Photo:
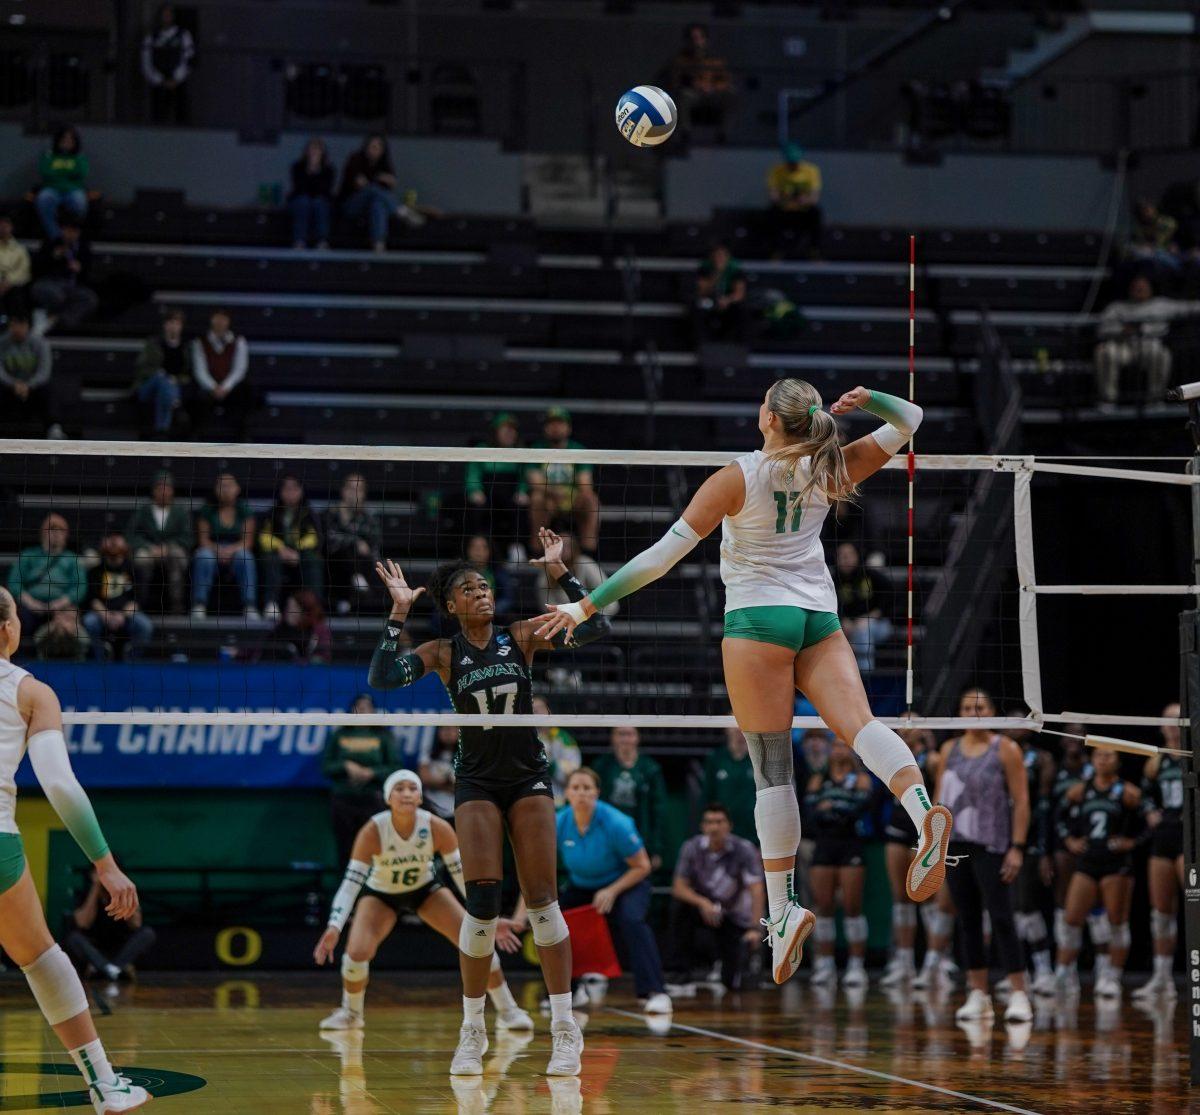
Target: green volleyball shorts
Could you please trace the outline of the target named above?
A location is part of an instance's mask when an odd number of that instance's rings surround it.
[[[21,837],[17,834],[0,833],[0,893],[6,892],[21,878],[25,867],[25,859]]]
[[[758,606],[733,610],[725,614],[724,633],[725,638],[746,639],[785,647],[796,653],[821,641],[842,627],[835,613],[812,610],[797,606]]]

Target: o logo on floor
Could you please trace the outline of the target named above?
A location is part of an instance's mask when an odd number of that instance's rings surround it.
[[[251,966],[259,960],[262,954],[262,937],[257,931],[248,927],[232,926],[221,930],[217,935],[215,941],[215,952],[221,962],[230,966]],[[238,953],[234,952],[234,942],[239,940],[240,946]]]
[[[16,1060],[2,1060],[0,1064],[0,1074],[12,1077],[52,1077],[46,1089],[23,1094],[11,1093],[0,1094],[0,1112],[29,1112],[52,1108],[93,1107],[87,1090],[79,1087],[83,1080],[72,1064],[64,1062],[24,1062]],[[202,1077],[165,1070],[118,1065],[118,1071],[135,1085],[146,1088],[156,1098],[179,1095],[206,1087],[207,1081]]]

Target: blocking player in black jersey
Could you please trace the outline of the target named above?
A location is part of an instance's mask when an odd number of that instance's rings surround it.
[[[1107,969],[1096,977],[1094,989],[1098,997],[1115,1001],[1121,995],[1121,978],[1130,943],[1129,918],[1133,884],[1132,851],[1137,842],[1135,838],[1142,826],[1140,789],[1120,777],[1118,755],[1110,749],[1093,748],[1094,773],[1090,779],[1076,783],[1065,794],[1067,813],[1060,826],[1065,847],[1076,856],[1075,867],[1068,889],[1060,938],[1056,974],[1059,987],[1071,995],[1078,992],[1077,960],[1081,945],[1083,924],[1098,895],[1103,902],[1111,934]]]
[[[550,1000],[553,1051],[546,1073],[557,1076],[579,1074],[582,1035],[571,1013],[571,955],[568,928],[558,906],[555,810],[548,760],[534,727],[496,725],[461,728],[455,758],[455,823],[461,851],[467,910],[459,936],[464,1012],[459,1042],[450,1070],[453,1075],[481,1075],[488,1044],[482,1015],[501,903],[503,831],[507,828]],[[409,588],[397,563],[389,560],[376,568],[394,604],[372,660],[368,682],[378,689],[411,685],[427,672],[435,672],[446,687],[456,712],[497,716],[532,713],[531,661],[534,653],[587,644],[611,630],[608,618],[599,613],[566,639],[560,634],[548,640],[534,634],[537,623],[522,620],[502,629],[494,626],[494,600],[487,579],[464,561],[438,567],[427,587],[438,609],[461,625],[458,635],[426,642],[411,653],[401,653],[396,640],[416,598],[426,590]],[[546,569],[571,600],[581,600],[586,592],[561,561],[562,541],[552,531],[540,531]]]
[[[853,751],[842,741],[834,742],[827,769],[810,777],[804,802],[809,825],[815,833],[815,849],[809,876],[814,898],[818,955],[811,982],[816,985],[837,983],[837,973],[834,955],[836,902],[840,891],[844,927],[849,949],[849,961],[843,981],[847,987],[864,987],[868,981],[864,965],[868,926],[861,909],[865,876],[864,841],[857,825],[870,808],[871,780],[858,762]]]
[[[1184,800],[1183,761],[1175,756],[1160,754],[1147,759],[1144,771],[1143,792],[1151,809],[1147,819],[1153,830],[1148,875],[1154,959],[1154,971],[1151,979],[1134,993],[1135,997],[1151,1000],[1156,998],[1175,999],[1177,994],[1173,973],[1176,945],[1178,895],[1183,881],[1183,806]],[[1180,748],[1180,730],[1178,724],[1162,726],[1163,746],[1174,749]],[[1173,703],[1163,709],[1163,717],[1179,718],[1181,705]]]

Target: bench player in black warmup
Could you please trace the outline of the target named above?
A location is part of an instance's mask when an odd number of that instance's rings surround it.
[[[455,824],[461,851],[467,910],[459,936],[464,1013],[459,1042],[450,1070],[453,1075],[481,1075],[488,1044],[482,1015],[501,905],[502,837],[506,826],[550,998],[553,1052],[546,1072],[550,1075],[577,1075],[583,1038],[571,1012],[571,956],[568,929],[557,902],[556,818],[548,760],[534,727],[494,726],[461,728],[455,758]],[[426,590],[409,588],[396,562],[379,563],[376,569],[394,604],[370,666],[369,684],[384,689],[410,685],[428,672],[435,672],[446,687],[456,712],[467,714],[516,715],[532,713],[531,659],[536,652],[559,649],[569,644],[561,634],[548,641],[534,634],[536,622],[520,621],[503,630],[494,627],[494,600],[487,580],[464,561],[438,567],[427,588],[443,615],[459,620],[460,633],[424,643],[410,653],[400,653],[397,640],[414,601]],[[586,592],[561,561],[562,541],[552,531],[540,531],[547,570],[571,600],[581,600]],[[606,616],[598,615],[575,630],[570,646],[585,645],[611,630]]]

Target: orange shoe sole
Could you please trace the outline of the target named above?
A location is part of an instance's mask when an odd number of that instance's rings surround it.
[[[784,962],[773,970],[773,977],[776,984],[781,984],[787,981],[798,969],[802,960],[804,943],[815,927],[815,915],[806,909],[805,914],[791,934],[784,956]]]
[[[909,867],[906,880],[906,889],[909,899],[915,903],[924,902],[938,892],[944,882],[946,866],[945,862],[953,825],[953,816],[944,805],[935,805],[925,815],[922,826],[921,840],[917,853]],[[929,862],[931,855],[936,855],[936,862]]]

